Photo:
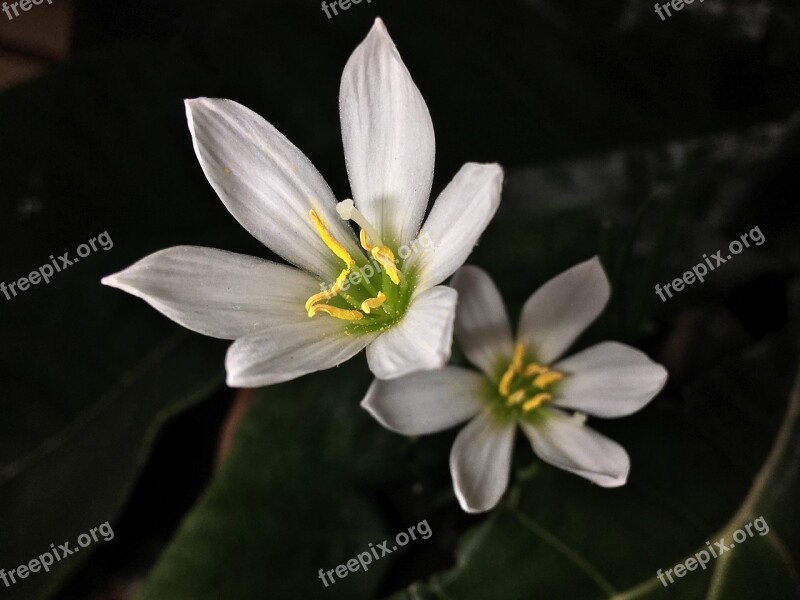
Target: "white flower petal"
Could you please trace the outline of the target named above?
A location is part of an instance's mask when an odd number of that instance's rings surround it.
[[[122,290],[143,299],[157,310],[188,329],[210,336],[226,339],[234,339],[280,323],[299,322],[308,318],[304,309],[305,300],[312,294],[319,292],[319,284],[312,276],[295,268],[248,256],[210,248],[186,246],[178,246],[153,253],[120,272],[104,278],[102,283]]]
[[[420,232],[419,239],[425,241],[426,251],[413,256],[420,269],[418,289],[424,290],[440,283],[456,271],[466,260],[498,208],[502,192],[503,170],[498,164],[466,163],[436,200],[427,219]]]
[[[379,336],[367,349],[367,357],[370,369],[379,379],[392,379],[415,372],[441,368],[450,357],[457,294],[454,289],[443,286],[437,286],[415,297],[401,321]]]
[[[302,324],[293,323],[281,324],[264,331],[239,339],[230,346],[226,358],[227,382],[229,386],[250,388],[263,386],[290,380],[306,374],[337,366],[355,355],[373,339],[375,335],[345,335],[346,322],[323,315],[308,319]]]
[[[412,240],[417,232],[427,205],[433,177],[435,146],[433,126],[427,106],[403,62],[382,21],[377,19],[369,34],[353,53],[347,63],[342,76],[340,92],[340,114],[347,169],[356,206],[380,233],[384,242],[400,246]]]
[[[518,331],[518,338],[524,341],[534,352],[537,360],[544,363],[550,363],[558,358],[595,319],[602,311],[610,297],[610,285],[598,257],[594,257],[569,269],[547,282],[530,297],[523,308]]]
[[[583,425],[583,421],[556,409],[539,408],[544,417],[541,422],[534,425],[520,421],[521,427],[531,443],[534,451],[542,460],[562,469],[581,476],[603,487],[616,487],[625,485],[630,467],[630,460],[624,448],[616,442]]]
[[[468,359],[490,377],[494,377],[498,362],[502,357],[511,358],[513,351],[513,340],[510,324],[501,295],[489,275],[483,270],[475,266],[467,265],[457,271],[450,284],[459,294],[455,323],[455,337]]]
[[[484,512],[494,507],[499,501],[506,489],[508,484],[513,443],[516,427],[513,422],[505,425],[498,425],[484,412],[476,416],[458,435],[450,453],[450,467],[456,495],[463,510],[470,513]]]
[[[668,373],[665,368],[637,349],[615,342],[603,342],[558,362],[553,368],[568,375],[560,384],[554,405],[583,412],[600,417],[608,418],[625,416],[634,413],[642,408],[657,395],[666,382]]]
[[[465,421],[479,412],[481,408],[480,391],[486,379],[474,370],[449,365],[441,370],[415,373],[392,381],[375,379],[360,405],[368,411],[386,428],[404,435],[423,435],[443,430]]]
[[[353,254],[361,252],[351,227],[341,220],[335,210],[336,201],[329,187],[309,160],[285,137],[255,112],[231,100],[203,98],[185,101],[186,112],[196,154],[206,177],[232,215],[256,238],[291,263],[318,275],[327,282],[333,282],[344,264],[325,246],[308,214],[313,208],[333,236]]]

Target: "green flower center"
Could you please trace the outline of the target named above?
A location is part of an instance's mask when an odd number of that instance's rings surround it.
[[[352,220],[361,226],[360,242],[367,255],[359,254],[355,259],[330,233],[315,211],[310,209],[309,215],[317,230],[320,237],[333,254],[345,264],[335,282],[327,286],[323,284],[321,292],[310,297],[304,305],[310,318],[322,313],[330,317],[348,321],[346,330],[350,335],[381,331],[389,328],[403,316],[409,304],[418,276],[417,270],[411,264],[403,271],[405,257],[396,258],[394,249],[383,243],[376,231],[353,205],[352,200],[346,200],[337,204],[337,210],[343,219]]]
[[[530,422],[535,421],[541,417],[541,412],[536,410],[552,400],[557,390],[559,383],[564,377],[564,373],[559,372],[526,357],[525,347],[522,342],[517,342],[511,361],[507,363],[503,362],[498,367],[496,377],[487,383],[484,396],[491,414],[501,423],[524,420]]]

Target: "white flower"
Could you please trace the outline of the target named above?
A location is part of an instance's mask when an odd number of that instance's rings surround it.
[[[136,295],[177,323],[205,335],[235,340],[226,357],[227,383],[232,386],[253,387],[276,383],[340,364],[366,347],[370,368],[378,378],[394,378],[419,370],[440,368],[449,358],[457,293],[451,288],[439,285],[462,265],[499,205],[503,174],[499,165],[466,163],[437,199],[421,229],[432,183],[434,160],[434,132],[427,106],[410,76],[380,18],[345,66],[340,89],[340,110],[345,157],[353,198],[339,203],[311,162],[274,127],[250,110],[230,100],[201,98],[186,101],[186,111],[195,151],[206,177],[232,215],[257,239],[298,268],[209,248],[181,246],[155,252],[123,271],[103,279],[103,283]],[[362,228],[358,238],[346,220],[352,220]]]
[[[607,418],[626,416],[640,410],[661,390],[667,379],[667,370],[636,349],[614,342],[603,342],[562,360],[560,356],[602,311],[610,295],[610,286],[597,257],[571,268],[543,285],[524,305],[515,343],[500,294],[487,274],[474,266],[461,267],[451,282],[460,294],[454,333],[468,359],[483,373],[451,365],[434,372],[418,373],[391,381],[375,380],[361,404],[384,426],[403,435],[420,435],[439,431],[471,419],[455,440],[450,457],[450,468],[458,501],[466,512],[483,512],[495,506],[507,488],[516,424],[520,425],[540,459],[608,488],[625,484],[630,466],[628,454],[620,445],[583,425],[587,414]]]

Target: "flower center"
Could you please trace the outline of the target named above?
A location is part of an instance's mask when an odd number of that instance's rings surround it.
[[[339,203],[336,208],[340,217],[345,220],[351,220],[360,226],[360,244],[367,254],[353,257],[341,243],[333,237],[314,209],[309,211],[309,216],[314,224],[320,237],[333,254],[344,263],[344,267],[333,284],[321,284],[322,291],[309,297],[304,306],[310,318],[322,313],[332,317],[352,322],[355,329],[369,329],[388,326],[402,315],[410,297],[409,280],[401,271],[391,248],[384,244],[376,230],[354,206],[353,201],[348,199]]]
[[[564,374],[534,361],[526,362],[525,357],[525,348],[523,342],[516,342],[511,362],[502,373],[496,386],[491,391],[491,407],[495,415],[502,420],[517,420],[532,417],[536,409],[553,398],[554,389],[558,382],[564,378]]]

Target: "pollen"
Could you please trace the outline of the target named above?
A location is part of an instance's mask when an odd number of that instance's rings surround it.
[[[309,316],[313,317],[318,312],[322,312],[339,319],[351,321],[358,321],[364,318],[364,314],[356,310],[345,309],[323,304],[318,304],[309,309]]]
[[[361,305],[361,309],[364,313],[369,314],[372,309],[379,308],[386,300],[386,295],[382,292],[378,292],[377,297],[367,299],[363,301]]]
[[[312,209],[309,214],[321,238],[328,248],[350,268],[356,263],[348,252],[329,232],[315,211]]]
[[[384,246],[371,245],[366,230],[361,230],[360,239],[362,245],[384,269],[393,283],[398,286],[400,282],[399,272],[396,266],[394,253],[388,247]]]
[[[305,308],[310,317],[313,316],[312,311],[313,306],[322,301],[330,299],[338,293],[342,288],[350,272],[349,266],[341,272],[333,286],[329,289],[321,292],[310,297],[305,304]]]
[[[525,402],[522,407],[524,412],[528,412],[533,410],[538,407],[543,403],[552,399],[552,395],[546,392],[542,392],[537,394],[530,399]]]
[[[548,370],[548,371],[539,375],[534,379],[533,384],[537,387],[544,388],[557,381],[563,379],[563,374],[556,371]]]
[[[310,318],[319,312],[341,319],[353,321],[363,319],[363,314],[358,311],[340,308],[326,304],[319,303],[330,299],[342,290],[355,262],[349,253],[329,232],[313,208],[309,211],[309,215],[325,245],[340,259],[345,263],[345,267],[340,273],[332,287],[309,297],[305,304],[305,308]]]
[[[388,247],[376,247],[371,251],[372,255],[382,266],[392,282],[396,285],[400,285],[400,273],[396,266],[394,254],[392,252]]]
[[[515,346],[512,361],[512,366],[517,374],[521,373],[523,364],[525,349],[523,342],[518,342]]]
[[[511,365],[505,372],[501,378],[500,382],[498,386],[498,390],[502,396],[507,396],[510,394],[510,386],[513,379],[516,373]]]
[[[512,405],[517,404],[525,400],[525,391],[521,389],[513,393],[508,396],[507,400],[507,404]]]
[[[524,376],[529,377],[547,372],[549,369],[546,367],[536,363],[532,363],[527,365],[524,371]]]

